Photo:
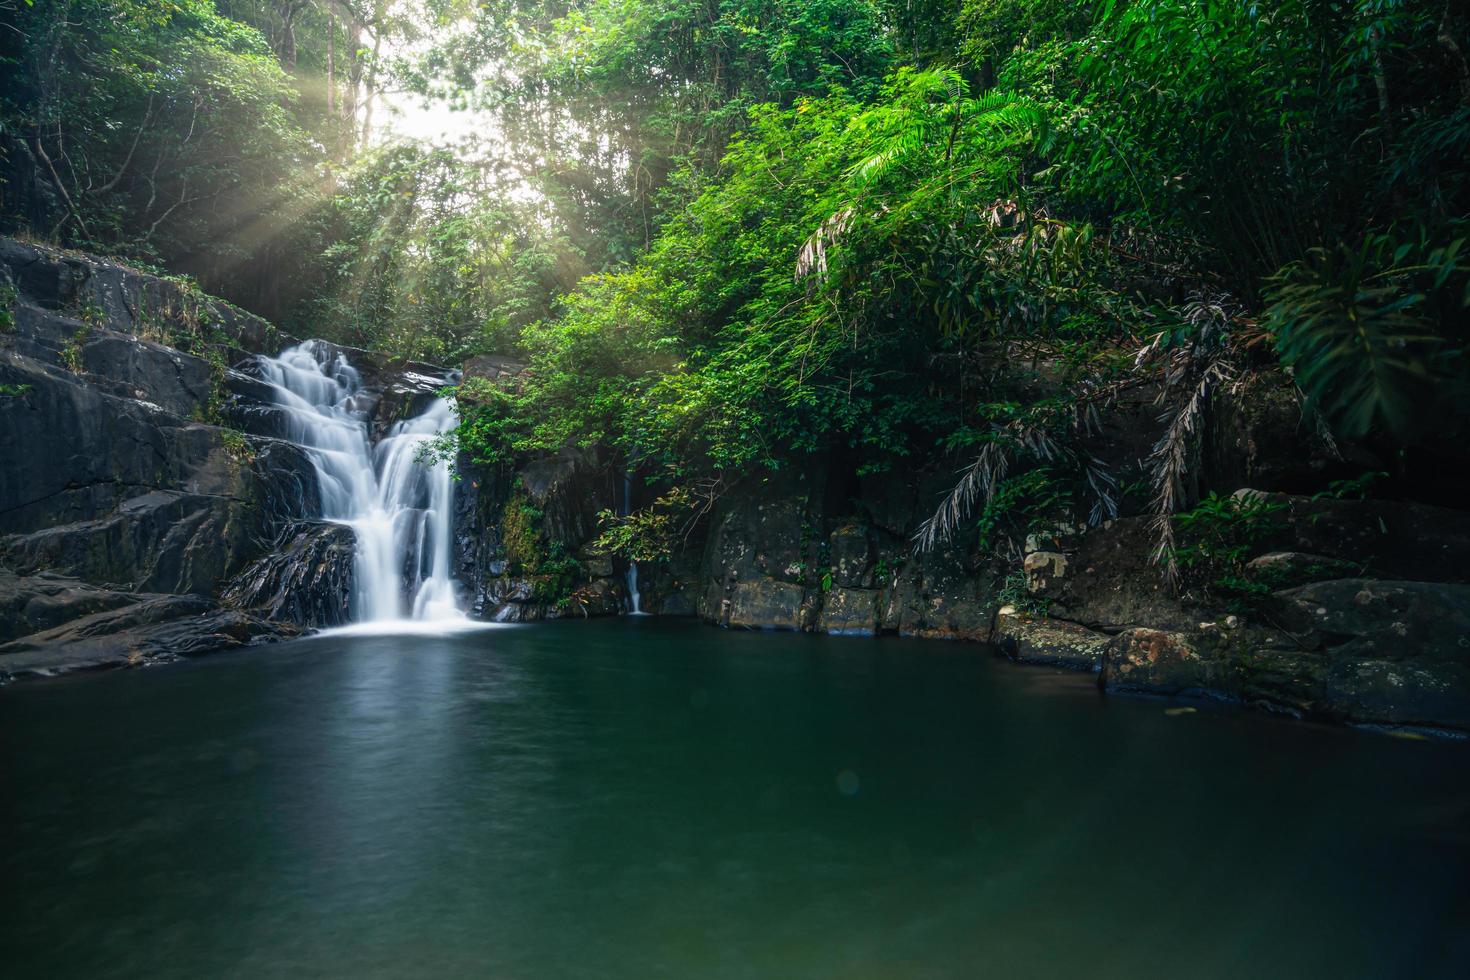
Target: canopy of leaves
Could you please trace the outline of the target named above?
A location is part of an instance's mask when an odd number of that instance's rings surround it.
[[[60,0],[46,5],[0,0],[8,19],[0,91],[2,230],[119,254],[175,269],[291,328],[407,356],[448,361],[486,351],[528,360],[516,385],[464,391],[461,444],[480,460],[501,460],[574,442],[607,444],[670,486],[710,485],[822,451],[866,470],[944,460],[969,465],[947,512],[954,521],[1045,467],[1049,488],[1093,518],[1115,511],[1114,479],[1087,450],[1114,393],[1147,377],[1170,404],[1152,478],[1163,517],[1189,504],[1183,477],[1213,392],[1256,367],[1284,365],[1330,429],[1388,452],[1461,435],[1466,427],[1467,222],[1470,218],[1470,24],[1459,3],[1436,0],[1095,0],[805,0]],[[480,131],[453,146],[383,138],[383,114],[407,98],[474,114]]]

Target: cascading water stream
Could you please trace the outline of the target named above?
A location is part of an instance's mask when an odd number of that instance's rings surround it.
[[[456,602],[456,584],[450,574],[453,485],[447,461],[423,462],[418,458],[425,445],[454,425],[450,404],[438,398],[418,417],[395,423],[375,445],[369,440],[366,399],[360,394],[361,377],[339,350],[309,340],[274,357],[259,359],[260,378],[270,386],[285,430],[281,435],[302,446],[315,466],[322,504],[321,518],[351,526],[356,538],[354,620],[370,624],[404,620],[406,612],[416,621],[445,623],[466,621]]]
[[[638,571],[636,562],[629,558],[625,579],[630,605],[629,611],[630,615],[643,615],[640,606],[641,599],[638,587]],[[632,480],[631,473],[625,473],[623,481],[623,500],[622,515],[626,516],[632,512]]]

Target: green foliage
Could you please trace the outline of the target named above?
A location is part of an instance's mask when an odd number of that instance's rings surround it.
[[[298,170],[306,143],[290,114],[293,91],[261,34],[218,13],[211,0],[70,0],[64,3],[26,5],[15,12],[12,39],[18,45],[16,86],[7,84],[0,110],[8,157],[34,175],[23,186],[50,187],[51,193],[26,202],[26,211],[8,216],[5,224],[91,248],[116,249],[143,258],[195,263],[241,240],[234,229],[260,204],[279,201],[307,176]]]
[[[961,376],[931,369],[935,350],[957,351],[973,337],[994,337],[1022,320],[1049,322],[1074,310],[1027,287],[1039,259],[1077,246],[1075,239],[1041,218],[1005,229],[992,211],[976,214],[964,201],[1015,191],[1020,160],[1042,121],[1023,100],[990,96],[973,99],[953,72],[902,72],[887,86],[884,102],[869,108],[846,95],[752,110],[751,130],[733,143],[722,164],[723,175],[671,220],[645,256],[627,272],[590,278],[568,298],[560,318],[529,325],[520,338],[531,368],[516,389],[495,393],[467,414],[461,438],[481,460],[502,459],[506,453],[553,449],[568,441],[606,441],[670,474],[780,466],[785,455],[839,442],[865,451],[871,469],[930,445],[959,419]],[[911,242],[954,214],[965,217],[966,227],[916,252]],[[1021,293],[1038,299],[1024,312],[1014,300]]]
[[[60,351],[60,357],[64,366],[73,373],[81,373],[83,369],[82,357],[84,348],[90,336],[92,328],[89,323],[85,322],[78,328]]]
[[[10,281],[0,282],[0,333],[12,333],[15,327],[14,310],[18,297],[18,290]]]
[[[522,493],[516,492],[507,502],[502,513],[500,530],[503,548],[508,566],[511,570],[534,574],[537,570],[538,562],[543,552],[540,542],[539,523],[543,513],[529,503]]]
[[[1180,568],[1212,591],[1227,595],[1249,596],[1261,591],[1243,576],[1245,563],[1281,526],[1279,516],[1288,506],[1285,502],[1272,500],[1261,494],[1249,493],[1221,497],[1212,492],[1193,509],[1175,516],[1176,531],[1175,558]]]
[[[585,569],[576,558],[567,554],[561,542],[546,543],[541,528],[543,512],[532,505],[519,489],[508,500],[502,512],[500,528],[502,547],[509,571],[529,578],[531,582],[531,597],[534,602],[564,609],[568,607],[578,584],[586,580]]]
[[[20,397],[32,390],[33,386],[29,384],[13,384],[5,383],[0,385],[0,397]]]
[[[1053,600],[1044,596],[1038,596],[1029,590],[1025,573],[1019,570],[1013,570],[1007,574],[996,593],[996,600],[1002,606],[1010,606],[1019,614],[1038,617],[1045,617],[1049,615]]]
[[[1099,521],[1116,512],[1116,479],[1088,452],[1118,391],[1157,382],[1170,404],[1166,514],[1187,501],[1182,477],[1216,388],[1277,356],[1339,436],[1400,446],[1465,432],[1470,270],[1463,253],[1470,202],[1470,72],[1464,11],[1424,0],[1290,0],[1270,5],[1167,0],[968,0],[946,5],[877,0],[597,0],[298,4],[227,0],[68,0],[15,8],[0,103],[0,151],[7,171],[0,229],[116,252],[182,272],[290,329],[400,356],[451,363],[487,351],[524,358],[528,369],[507,383],[462,385],[460,430],[437,446],[495,466],[571,444],[598,444],[637,461],[656,487],[707,487],[827,452],[865,473],[974,454],[948,504],[952,528],[976,511],[986,538],[1011,537],[1064,511]],[[484,132],[453,146],[370,140],[386,87],[480,113]],[[204,357],[219,346],[210,304],[185,282],[175,307],[143,312],[147,332]],[[603,529],[618,553],[659,554],[677,517],[658,508]]]
[[[1284,363],[1293,368],[1303,389],[1341,435],[1357,439],[1381,429],[1407,442],[1424,431],[1462,425],[1469,418],[1465,346],[1470,336],[1470,262],[1464,254],[1465,236],[1433,247],[1425,235],[1403,242],[1388,234],[1369,234],[1360,245],[1312,249],[1305,259],[1288,264],[1271,281],[1266,322]]]
[[[544,224],[536,206],[507,199],[494,169],[484,161],[467,160],[447,149],[396,145],[365,154],[341,176],[335,197],[313,217],[330,243],[316,260],[329,288],[300,313],[311,321],[312,331],[350,345],[391,351],[394,355],[451,364],[477,352],[514,350],[524,326],[547,313],[556,297],[571,288],[585,269],[564,237]]]
[[[1338,500],[1365,500],[1371,496],[1373,485],[1380,480],[1387,477],[1386,472],[1370,471],[1353,478],[1332,481],[1326,490],[1313,495],[1313,500],[1333,499]]]
[[[536,567],[532,587],[532,600],[538,603],[555,606],[563,610],[569,608],[579,583],[585,580],[585,572],[580,562],[563,552],[559,544],[554,544],[547,555],[541,556]]]
[[[1019,475],[1003,480],[981,510],[977,523],[982,548],[997,549],[1004,543],[1014,552],[1027,535],[1071,521],[1076,510],[1072,488],[1049,467],[1038,467]]]
[[[242,465],[247,465],[254,462],[255,454],[253,449],[244,433],[231,428],[221,428],[220,433],[221,444],[229,458]]]
[[[649,563],[669,559],[677,547],[683,544],[701,508],[688,487],[676,487],[659,497],[648,507],[622,517],[607,509],[598,514],[600,533],[592,546],[600,552],[640,563]]]

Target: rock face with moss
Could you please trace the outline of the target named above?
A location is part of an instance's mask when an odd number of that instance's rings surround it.
[[[461,458],[458,464],[460,480],[456,501],[457,578],[469,590],[471,615],[495,621],[518,622],[552,618],[614,614],[627,608],[627,594],[620,567],[592,546],[598,527],[598,507],[611,505],[614,477],[611,467],[594,452],[569,449],[554,456],[527,462],[518,468],[482,469]]]

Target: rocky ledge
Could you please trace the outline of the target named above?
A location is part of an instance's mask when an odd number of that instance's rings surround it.
[[[993,638],[1007,655],[1021,661],[1095,670],[1107,691],[1228,699],[1296,716],[1343,722],[1470,731],[1470,586],[1464,577],[1470,550],[1470,514],[1410,503],[1350,502],[1275,495],[1289,517],[1274,542],[1246,566],[1253,592],[1250,602],[1225,605],[1205,594],[1174,594],[1159,586],[1143,521],[1127,519],[1080,535],[1034,561],[1025,600],[998,609]]]

